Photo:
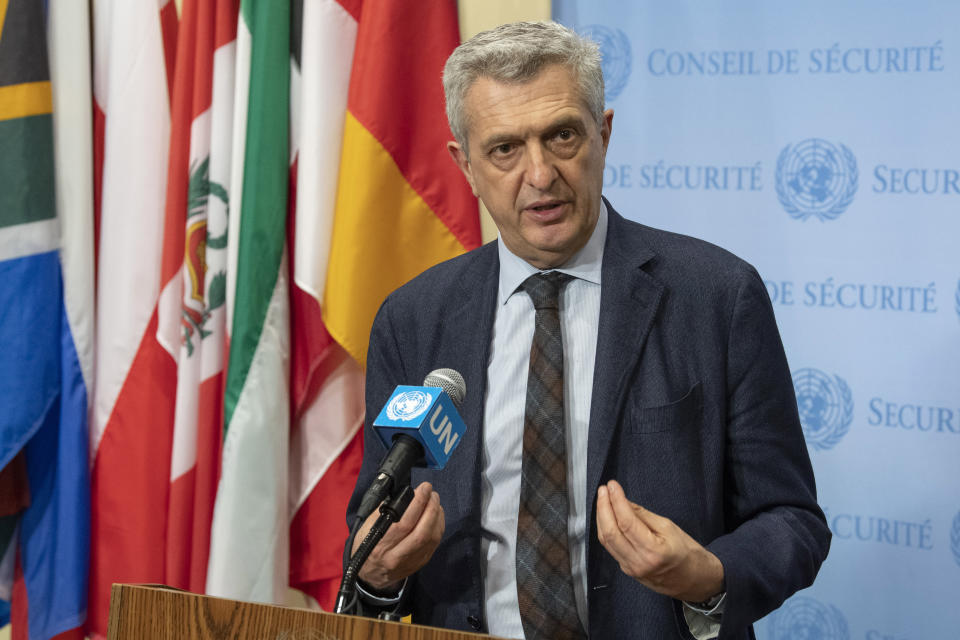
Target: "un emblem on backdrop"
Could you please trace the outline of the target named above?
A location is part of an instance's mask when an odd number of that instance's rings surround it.
[[[773,640],[849,640],[849,632],[847,622],[841,611],[836,606],[826,605],[808,597],[794,597],[771,615],[770,632]]]
[[[953,521],[951,531],[951,549],[956,563],[960,567],[960,512],[958,512]]]
[[[600,49],[602,57],[601,65],[604,78],[605,95],[608,100],[613,100],[622,92],[626,85],[632,69],[632,54],[629,38],[622,30],[601,25],[589,25],[582,28],[580,32],[582,36],[597,43]]]
[[[960,318],[960,279],[958,282],[957,289],[955,293],[955,309],[959,320]]]
[[[794,145],[787,145],[778,156],[775,180],[778,198],[785,210],[795,219],[804,220],[814,215],[822,221],[834,219],[844,212],[855,196],[858,185],[858,172],[856,160],[852,152],[842,144],[838,146],[819,138],[811,138]]]
[[[848,431],[853,419],[853,401],[850,389],[846,382],[838,376],[831,377],[821,371],[809,367],[793,371],[792,376],[803,433],[808,444],[818,450],[830,449],[838,443]]]

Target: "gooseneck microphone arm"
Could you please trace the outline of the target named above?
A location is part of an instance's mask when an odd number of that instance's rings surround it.
[[[356,599],[356,583],[359,571],[376,545],[383,537],[391,524],[402,517],[413,497],[414,492],[411,486],[411,468],[424,458],[424,447],[412,437],[402,434],[395,437],[392,447],[383,461],[371,486],[364,495],[356,516],[354,529],[347,541],[347,545],[352,546],[357,530],[370,513],[380,504],[380,515],[350,560],[344,572],[334,609],[334,613],[349,613],[354,607]],[[344,551],[349,554],[349,548]]]
[[[391,524],[402,517],[414,495],[411,485],[411,469],[415,466],[441,470],[466,429],[457,411],[466,392],[466,385],[461,375],[453,369],[437,369],[428,374],[422,388],[398,386],[373,424],[374,429],[383,444],[389,448],[370,486],[364,494],[354,518],[344,551],[345,568],[335,606],[335,613],[351,613],[357,602],[357,583],[360,569]],[[351,554],[356,532],[380,504],[380,515],[355,552]]]
[[[356,599],[356,583],[360,569],[376,545],[383,537],[393,522],[397,521],[402,517],[413,498],[414,491],[407,481],[391,499],[380,506],[380,515],[353,555],[347,568],[344,573],[338,593],[334,613],[347,613],[352,609]]]

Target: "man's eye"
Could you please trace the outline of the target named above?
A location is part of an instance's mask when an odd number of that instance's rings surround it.
[[[493,153],[500,155],[505,155],[511,152],[514,148],[512,144],[508,143],[502,143],[493,148]]]
[[[565,140],[564,141],[572,139],[574,135],[573,131],[569,129],[562,129],[557,133],[557,137],[561,140]]]

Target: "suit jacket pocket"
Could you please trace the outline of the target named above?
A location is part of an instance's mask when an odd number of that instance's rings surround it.
[[[701,383],[697,382],[679,399],[664,405],[649,407],[636,407],[635,416],[632,426],[633,433],[654,433],[699,425],[702,408],[702,388]]]

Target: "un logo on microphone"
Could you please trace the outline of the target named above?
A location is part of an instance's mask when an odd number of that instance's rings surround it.
[[[858,186],[858,172],[856,160],[851,150],[842,144],[836,145],[820,138],[811,138],[794,145],[787,145],[778,156],[775,181],[778,198],[782,206],[794,219],[805,220],[814,216],[822,221],[834,219],[844,212],[853,200]]]
[[[800,639],[821,640],[849,640],[850,636],[846,619],[837,607],[824,604],[808,597],[794,597],[770,616],[769,636],[775,640],[796,640]]]
[[[428,409],[432,402],[432,396],[424,391],[415,390],[398,393],[386,407],[386,414],[389,419],[393,420],[410,421],[419,417]]]
[[[836,445],[848,431],[853,419],[853,401],[850,389],[846,382],[838,376],[831,377],[821,371],[810,368],[802,368],[791,373],[796,395],[802,428],[807,444],[818,450],[829,449]]]
[[[612,101],[622,92],[626,85],[632,69],[632,53],[629,38],[622,30],[599,25],[588,25],[579,30],[582,36],[598,44],[601,54],[601,64],[604,80],[605,98]]]

